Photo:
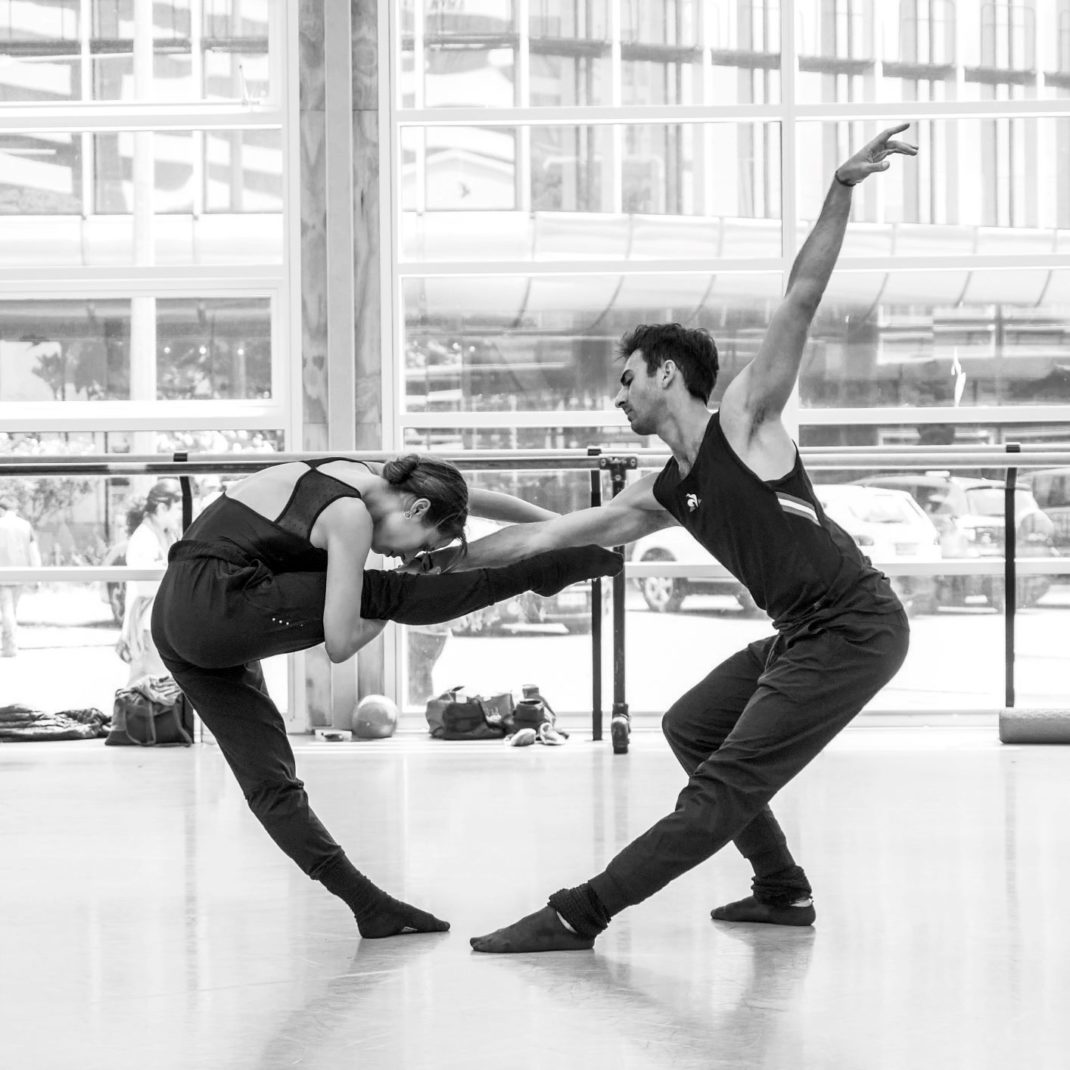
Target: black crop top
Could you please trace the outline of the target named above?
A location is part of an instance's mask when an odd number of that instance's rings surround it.
[[[220,544],[252,561],[261,561],[275,572],[304,571],[322,571],[326,569],[327,553],[310,543],[310,534],[317,518],[328,505],[342,497],[362,497],[357,489],[334,477],[318,471],[319,467],[329,462],[346,458],[329,457],[306,462],[310,468],[297,479],[287,503],[275,519],[271,520],[239,501],[222,494],[197,517],[184,534],[182,542],[198,542],[202,544]]]

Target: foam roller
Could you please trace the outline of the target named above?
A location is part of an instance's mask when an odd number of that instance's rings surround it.
[[[999,737],[1002,743],[1070,743],[1070,710],[1051,708],[1047,709],[1029,708],[1002,708],[999,715]]]

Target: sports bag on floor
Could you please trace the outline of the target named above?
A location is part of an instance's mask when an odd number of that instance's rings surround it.
[[[128,745],[151,746],[177,744],[189,746],[193,741],[194,721],[193,710],[187,698],[170,675],[142,677],[130,686],[116,690],[111,730],[105,740],[105,745]]]
[[[470,694],[462,687],[455,687],[427,702],[426,715],[431,737],[448,740],[481,739],[500,739],[513,730],[513,699],[511,693],[505,692],[486,697]]]

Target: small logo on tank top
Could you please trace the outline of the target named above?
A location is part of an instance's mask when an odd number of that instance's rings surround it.
[[[697,510],[701,504],[701,499],[694,493],[692,492],[687,494],[685,500],[689,511],[693,512]]]

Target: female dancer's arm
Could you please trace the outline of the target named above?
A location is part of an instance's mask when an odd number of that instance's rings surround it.
[[[654,499],[653,486],[658,473],[650,473],[628,487],[619,495],[604,505],[570,512],[541,522],[513,525],[471,543],[466,555],[460,556],[453,547],[422,555],[412,570],[432,574],[442,568],[452,571],[466,571],[483,567],[504,565],[548,550],[592,544],[609,547],[635,540],[646,534],[674,524],[676,520]]]
[[[338,663],[346,660],[383,631],[386,620],[365,620],[360,614],[364,567],[372,543],[372,521],[364,504],[357,498],[341,498],[332,503],[319,515],[312,533],[312,543],[327,551],[327,572],[323,619],[325,647],[330,661]]]
[[[469,487],[469,512],[475,516],[510,523],[526,523],[551,519],[560,514],[509,494]]]

